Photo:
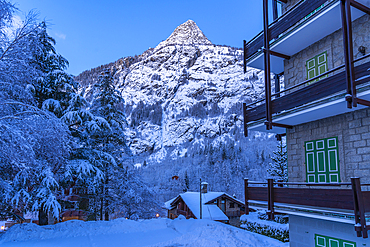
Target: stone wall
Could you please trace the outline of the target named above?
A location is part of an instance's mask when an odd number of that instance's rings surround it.
[[[284,60],[284,69],[285,87],[287,88],[307,80],[306,61],[323,52],[327,51],[328,69],[329,70],[344,64],[344,58],[343,37],[342,30],[340,29],[330,35],[306,48],[300,52],[294,55],[288,60]],[[363,56],[358,50],[359,46],[363,46],[366,47],[366,55],[370,50],[370,19],[369,15],[364,15],[353,22],[353,35],[354,57],[355,59]]]
[[[329,237],[345,240],[349,241],[356,242],[357,247],[364,246],[370,246],[369,239],[365,239],[357,237],[353,224],[336,222],[326,220],[314,219],[306,217],[294,216],[290,215],[289,218],[289,223],[290,245],[288,246],[295,247],[310,247],[315,246],[315,234],[323,235]]]
[[[314,140],[333,137],[338,137],[338,143],[339,159],[341,182],[349,182],[352,176],[360,177],[362,183],[370,183],[370,109],[363,109],[348,113],[295,126],[293,129],[287,129],[288,172],[289,182],[306,182],[305,150],[304,146],[306,141]],[[344,103],[343,107],[346,107]]]

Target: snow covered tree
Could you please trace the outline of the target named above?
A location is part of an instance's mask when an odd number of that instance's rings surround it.
[[[284,141],[280,141],[277,147],[277,151],[273,151],[273,156],[271,156],[272,163],[269,164],[268,173],[274,178],[278,181],[285,182],[289,181],[288,180],[287,165],[287,154],[286,145],[282,142]]]
[[[68,107],[68,103],[75,94],[75,91],[79,84],[73,80],[72,76],[64,71],[68,67],[68,62],[66,59],[56,52],[55,45],[55,40],[49,36],[46,30],[47,27],[44,21],[39,24],[31,38],[33,43],[37,44],[33,50],[33,57],[31,60],[32,65],[39,71],[39,76],[32,82],[35,89],[35,97],[38,103],[38,107],[51,111],[58,117],[62,116],[64,110]]]
[[[136,220],[137,219],[144,219],[153,218],[160,209],[160,205],[153,200],[154,196],[154,192],[134,174],[134,171],[116,169],[115,176],[112,176],[111,183],[111,189],[115,192],[110,194],[111,200],[109,206],[110,211],[114,217],[123,217]]]
[[[60,211],[60,183],[70,151],[70,135],[65,125],[53,114],[38,108],[34,97],[36,90],[32,83],[33,79],[44,73],[34,62],[34,55],[38,48],[43,46],[37,38],[41,27],[45,30],[46,26],[37,22],[36,15],[32,12],[26,16],[25,21],[12,22],[15,9],[13,5],[7,1],[0,0],[0,101],[0,171],[0,208],[14,212],[23,212],[27,210],[47,212],[58,219]]]

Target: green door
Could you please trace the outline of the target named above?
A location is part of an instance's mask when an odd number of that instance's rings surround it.
[[[329,138],[316,140],[305,142],[305,148],[306,180],[309,183],[335,183],[340,182],[339,164],[338,151],[338,138],[336,137]]]

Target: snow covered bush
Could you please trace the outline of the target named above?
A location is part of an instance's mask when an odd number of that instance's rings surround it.
[[[252,212],[248,215],[243,215],[240,219],[241,223],[240,227],[252,232],[253,232],[277,239],[283,242],[289,242],[289,224],[284,224],[278,223],[274,221],[268,221],[264,219],[265,212],[259,213],[261,212]],[[278,221],[281,221],[281,217],[278,216]]]

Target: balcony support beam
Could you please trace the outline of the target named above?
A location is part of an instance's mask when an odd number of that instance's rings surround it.
[[[264,29],[264,65],[265,83],[265,87],[266,109],[266,119],[268,123],[266,126],[266,130],[268,130],[272,129],[272,122],[271,101],[271,82],[270,53],[268,52],[270,48],[269,45],[270,37],[268,14],[268,0],[263,0],[263,7]]]
[[[354,0],[351,0],[350,2],[353,7],[359,9],[359,10],[364,12],[365,13],[370,15],[370,8]]]
[[[269,221],[270,220],[274,220],[274,192],[273,183],[273,179],[267,179],[268,187],[268,209],[267,213]]]
[[[249,215],[249,206],[248,199],[249,201],[248,190],[248,179],[245,178],[244,180],[244,184],[245,198],[245,214],[248,215]]]
[[[272,6],[273,12],[272,10],[273,14],[273,20],[274,22],[277,18],[278,20],[278,10],[277,5],[278,1],[276,0],[272,0]]]
[[[365,215],[365,210],[362,192],[361,189],[360,178],[356,178],[352,177],[351,180],[353,196],[354,208],[355,222],[356,224],[355,229],[357,233],[357,237],[359,237],[368,238],[368,236]],[[361,227],[357,226],[361,224]]]
[[[275,56],[289,60],[290,58],[290,56],[277,52],[271,50],[267,50],[266,48],[261,49],[265,52],[267,52],[271,55]]]
[[[365,100],[357,98],[358,99],[356,99],[358,104],[366,106],[370,106],[370,101]]]
[[[284,124],[271,122],[271,125],[277,127],[285,128],[288,129],[292,129],[293,127],[294,126]],[[266,121],[265,124],[266,125],[270,124]]]
[[[246,40],[243,40],[243,65],[244,73],[246,73],[247,67],[247,61],[246,63],[247,57],[247,45]]]
[[[341,13],[342,25],[343,39],[344,51],[345,63],[346,73],[347,91],[347,95],[346,99],[347,103],[347,108],[357,107],[356,94],[356,87],[354,75],[353,51],[352,34],[352,26],[351,13],[350,6],[351,0],[341,0]]]

